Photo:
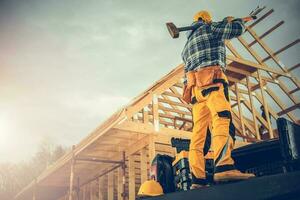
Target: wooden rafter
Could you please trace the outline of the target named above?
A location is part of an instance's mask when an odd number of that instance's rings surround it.
[[[16,196],[16,200],[22,200],[31,195],[36,184],[52,187],[57,186],[64,188],[65,194],[59,197],[55,196],[55,199],[75,199],[76,193],[84,198],[89,197],[103,199],[116,199],[120,200],[125,198],[134,199],[137,187],[149,177],[149,163],[156,153],[160,152],[170,155],[174,155],[174,150],[170,145],[170,137],[190,138],[192,125],[191,105],[186,104],[182,99],[181,92],[183,87],[182,78],[184,74],[183,65],[180,65],[154,84],[125,107],[116,113],[96,129],[76,146],[72,151],[65,155],[43,173],[33,182],[26,187]],[[276,137],[276,131],[271,123],[270,117],[276,119],[284,114],[297,124],[300,120],[294,111],[299,110],[300,104],[295,94],[300,90],[298,79],[294,76],[294,71],[300,67],[299,63],[287,68],[282,63],[277,56],[300,42],[299,38],[274,51],[262,39],[268,37],[284,23],[282,20],[258,36],[254,30],[256,25],[268,18],[275,11],[272,9],[264,13],[253,23],[245,28],[253,39],[249,43],[241,36],[237,40],[244,48],[254,58],[255,62],[244,58],[230,41],[226,41],[226,47],[232,54],[227,56],[227,74],[230,85],[233,123],[236,127],[236,133],[238,137],[246,142],[255,142],[261,139],[259,129],[264,126],[269,132],[271,137]],[[72,162],[78,158],[109,159],[114,162],[122,159],[122,152],[125,152],[127,169],[123,171],[112,163],[94,164],[83,162]],[[286,103],[274,89],[273,85],[279,86],[280,90],[290,99],[292,105]],[[267,55],[263,57],[253,49],[253,45],[259,45]],[[291,88],[280,80],[280,76],[289,80],[296,86]],[[260,105],[265,106],[267,118],[263,118],[259,110]],[[269,60],[273,60],[276,66],[265,64]],[[269,97],[278,108],[273,107],[273,102],[269,104]],[[125,181],[123,186],[123,172]],[[99,178],[100,174],[106,174]]]

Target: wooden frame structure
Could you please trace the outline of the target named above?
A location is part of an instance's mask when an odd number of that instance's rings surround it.
[[[34,181],[17,194],[15,199],[20,200],[26,199],[61,200],[115,200],[134,199],[140,184],[148,179],[149,163],[157,153],[174,155],[174,150],[170,145],[171,137],[190,138],[192,126],[191,106],[185,103],[181,98],[182,91],[183,65],[180,65],[173,70],[136,98],[127,106],[114,114],[87,137],[54,164],[48,168]],[[284,23],[280,22],[259,36],[254,30],[255,26],[273,13],[272,9],[260,15],[259,19],[247,26],[246,31],[252,40],[248,42],[244,35],[235,40],[244,48],[243,52],[248,52],[252,58],[248,59],[241,55],[241,49],[237,50],[232,42],[227,42],[228,53],[227,58],[227,73],[231,90],[230,95],[233,112],[233,122],[237,129],[238,141],[255,142],[261,140],[259,130],[261,126],[268,131],[270,139],[277,136],[275,125],[271,120],[283,116],[299,124],[299,110],[300,104],[299,97],[300,84],[292,72],[300,67],[299,63],[291,67],[285,67],[278,57],[279,54],[298,43],[298,39],[275,52],[262,40]],[[263,58],[254,49],[255,44],[259,46],[267,56]],[[262,117],[258,110],[262,104],[266,112],[266,118]],[[268,64],[267,60],[272,60],[276,66]],[[291,105],[285,104],[287,97]],[[286,96],[284,100],[280,92]]]

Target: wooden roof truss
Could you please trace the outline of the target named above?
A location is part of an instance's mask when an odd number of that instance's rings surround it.
[[[15,199],[28,199],[32,196],[37,199],[77,199],[106,199],[110,200],[115,199],[119,200],[124,198],[135,199],[135,195],[141,182],[147,180],[149,173],[149,164],[157,153],[173,155],[175,150],[170,146],[170,137],[190,138],[192,127],[191,105],[186,104],[181,97],[183,85],[183,65],[179,65],[142,94],[134,99],[130,104],[116,113],[76,146],[71,151],[42,173],[36,180],[26,187],[17,195]],[[268,130],[270,138],[277,137],[276,125],[269,118],[276,119],[282,116],[289,118],[293,122],[299,123],[299,82],[293,72],[299,68],[299,63],[289,67],[284,66],[278,56],[285,51],[299,43],[299,38],[274,52],[263,40],[285,22],[281,21],[260,35],[253,31],[255,27],[273,13],[272,9],[262,14],[254,23],[247,26],[246,31],[251,39],[249,43],[244,35],[235,40],[245,49],[236,48],[233,42],[227,41],[226,45],[228,49],[227,62],[228,67],[226,72],[230,85],[230,96],[233,113],[233,121],[237,130],[238,141],[253,142],[261,140],[258,128],[262,126]],[[263,57],[254,49],[255,45],[259,46],[267,56]],[[263,118],[259,110],[260,105],[265,107],[267,118]],[[246,52],[252,57],[242,56]],[[271,59],[274,65],[267,64]],[[125,180],[125,187],[123,183],[123,176]],[[285,84],[287,79],[289,84]],[[286,102],[291,102],[287,106]]]

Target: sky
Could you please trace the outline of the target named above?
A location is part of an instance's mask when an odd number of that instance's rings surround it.
[[[190,24],[193,16],[197,11],[205,9],[211,12],[215,21],[221,20],[226,16],[244,17],[258,5],[266,5],[267,9],[274,8],[275,12],[269,22],[257,27],[257,31],[265,30],[265,26],[270,27],[281,20],[285,21],[280,33],[275,33],[276,39],[265,38],[268,44],[276,49],[299,37],[299,14],[300,2],[296,0],[243,0],[201,0],[197,1],[187,0],[154,0],[150,1],[132,0],[43,0],[0,0],[0,162],[18,162],[32,157],[41,143],[46,142],[68,146],[78,143],[109,116],[123,106],[165,74],[181,63],[180,54],[185,41],[185,36],[175,40],[171,39],[165,27],[165,23],[171,21],[179,26]],[[290,50],[288,59],[281,58],[289,65],[295,64],[299,56],[299,46]]]

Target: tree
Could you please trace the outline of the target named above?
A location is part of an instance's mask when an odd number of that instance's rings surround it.
[[[21,162],[13,164],[14,163],[0,163],[0,200],[9,200],[13,198],[21,189],[27,185],[46,169],[49,165],[53,163],[63,155],[66,153],[67,148],[60,145],[54,145],[47,142],[43,142],[39,147],[37,152],[32,158],[32,159],[26,162]]]

